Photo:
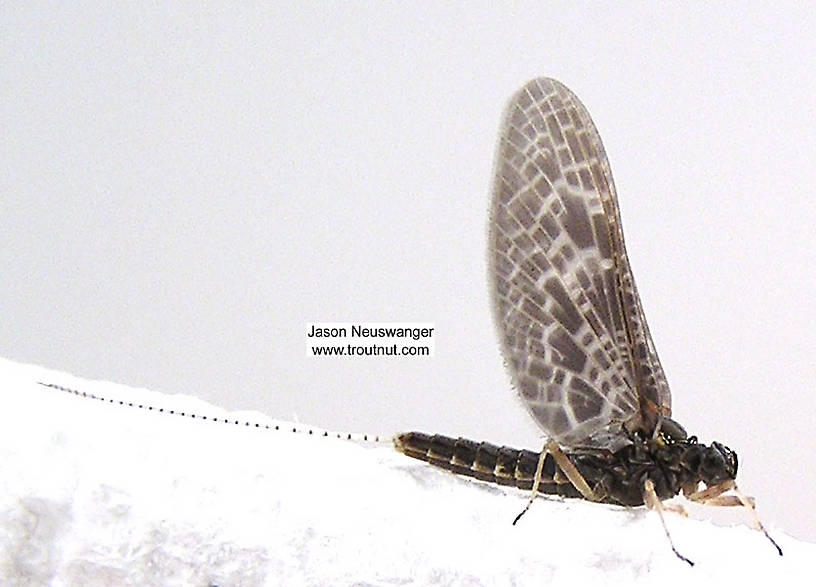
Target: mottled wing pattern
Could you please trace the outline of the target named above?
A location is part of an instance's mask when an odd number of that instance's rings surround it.
[[[489,257],[495,317],[505,358],[519,394],[545,432],[564,447],[618,448],[628,442],[621,426],[652,432],[659,415],[670,415],[670,392],[646,324],[624,246],[616,195],[609,165],[598,133],[585,108],[567,88],[554,80],[543,78],[531,81],[512,97],[505,113],[498,146],[490,218]]]

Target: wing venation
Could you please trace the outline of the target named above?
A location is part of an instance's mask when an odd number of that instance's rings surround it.
[[[622,426],[653,427],[659,415],[670,416],[670,391],[647,327],[625,250],[616,196],[609,165],[599,136],[585,108],[568,89],[555,80],[540,78],[527,83],[511,100],[504,115],[496,160],[490,222],[489,255],[494,312],[502,349],[517,390],[537,422],[549,436],[567,448],[596,447],[616,449],[627,442]]]

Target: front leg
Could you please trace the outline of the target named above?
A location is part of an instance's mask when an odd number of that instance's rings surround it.
[[[696,490],[688,492],[684,488],[684,494],[686,498],[693,502],[712,506],[725,507],[744,506],[743,501],[736,495],[724,495],[725,492],[734,490],[735,485],[732,479],[707,488],[703,490]],[[743,495],[744,499],[748,501],[751,507],[755,507],[755,498]]]
[[[686,495],[687,499],[696,503],[701,503],[707,505],[724,507],[742,506],[746,508],[752,516],[756,528],[764,534],[776,549],[779,555],[783,555],[782,549],[768,533],[761,521],[756,510],[754,498],[743,494],[737,487],[733,480],[728,480],[699,491],[694,491]],[[734,495],[723,495],[728,491],[732,491]]]
[[[688,500],[699,503],[707,503],[710,501],[715,499],[722,494],[734,488],[735,485],[733,480],[726,480],[726,481],[706,488],[702,490],[687,490],[690,488],[684,488],[684,495]]]

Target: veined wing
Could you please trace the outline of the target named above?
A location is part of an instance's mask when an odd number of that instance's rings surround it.
[[[586,109],[572,92],[555,80],[541,78],[529,82],[511,98],[501,126],[490,214],[489,259],[494,311],[502,348],[516,387],[530,412],[548,435],[564,447],[618,448],[629,442],[623,428],[651,433],[661,415],[669,417],[671,410],[669,389],[646,323],[625,250],[616,194],[607,158],[598,133]]]

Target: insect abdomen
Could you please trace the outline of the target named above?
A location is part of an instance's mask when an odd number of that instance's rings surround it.
[[[429,435],[417,432],[408,432],[395,436],[394,443],[397,450],[409,456],[429,463],[455,473],[476,478],[480,480],[530,490],[532,486],[539,457],[539,453],[527,450],[501,447],[485,442],[478,442],[462,438],[455,438],[439,435]],[[537,490],[542,493],[561,495],[567,497],[580,497],[579,493],[564,476],[556,473],[556,468],[552,456],[548,454],[545,458],[541,481]]]

